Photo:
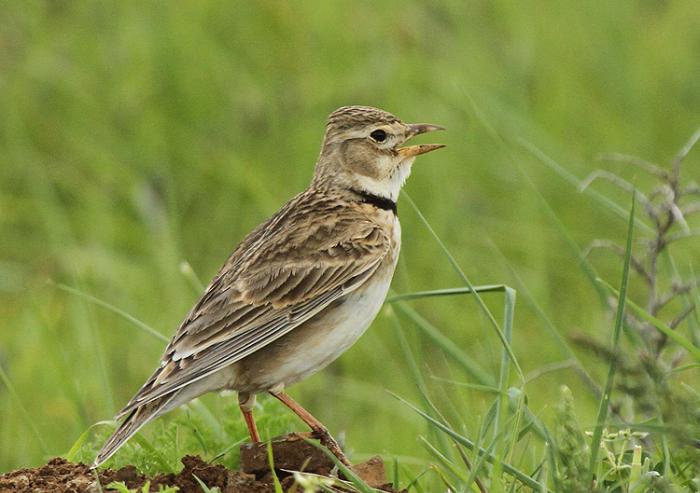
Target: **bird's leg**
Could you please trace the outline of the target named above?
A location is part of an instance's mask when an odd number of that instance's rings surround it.
[[[250,434],[251,440],[254,443],[258,443],[261,441],[254,419],[252,411],[256,401],[255,394],[239,393],[238,395],[239,405]]]
[[[270,391],[271,394],[301,418],[311,429],[315,437],[319,439],[321,443],[333,453],[341,462],[347,466],[351,465],[336,440],[330,434],[327,428],[319,421],[299,404],[287,394],[281,391]]]

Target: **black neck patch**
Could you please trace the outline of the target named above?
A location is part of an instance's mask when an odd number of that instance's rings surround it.
[[[372,205],[383,210],[392,211],[395,216],[397,215],[397,204],[389,198],[383,197],[365,191],[354,189],[350,189],[355,193],[361,197],[363,203],[371,204]]]

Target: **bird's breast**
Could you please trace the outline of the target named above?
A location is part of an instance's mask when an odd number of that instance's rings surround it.
[[[237,391],[259,393],[279,385],[288,386],[309,376],[327,366],[353,345],[367,329],[376,317],[383,304],[389,289],[398,257],[401,239],[398,219],[394,218],[391,225],[391,251],[370,278],[358,288],[335,301],[321,312],[289,333],[235,364],[236,380],[232,387]]]

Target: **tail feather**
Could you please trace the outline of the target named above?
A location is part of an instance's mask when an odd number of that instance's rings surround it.
[[[175,395],[171,394],[147,403],[133,410],[120,425],[114,433],[109,438],[100,450],[91,467],[96,468],[110,458],[125,442],[142,428],[146,424],[169,409],[168,405]]]

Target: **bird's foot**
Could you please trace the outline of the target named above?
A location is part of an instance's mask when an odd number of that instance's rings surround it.
[[[332,453],[345,465],[349,467],[352,465],[343,452],[340,446],[336,440],[331,436],[327,429],[315,429],[312,433],[313,436],[319,440],[321,444],[327,448]]]

